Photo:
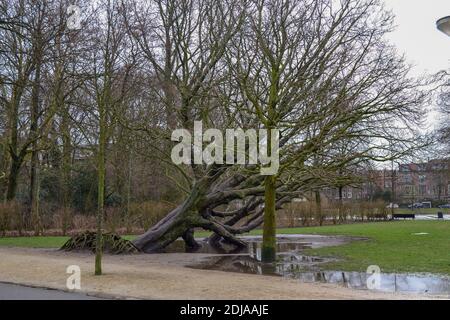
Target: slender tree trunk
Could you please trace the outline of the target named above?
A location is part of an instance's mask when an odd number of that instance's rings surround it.
[[[131,227],[130,214],[131,194],[132,173],[132,152],[133,151],[129,150],[128,155],[128,166],[127,175],[126,196],[126,227],[127,233],[131,232],[132,226]]]
[[[2,156],[0,166],[0,195],[2,202],[6,202],[7,181],[7,175],[6,173],[9,167],[10,157],[9,153],[7,151],[7,147],[6,138],[5,140],[2,144]]]
[[[61,171],[60,175],[61,179],[62,195],[61,199],[62,203],[61,203],[63,211],[62,223],[62,227],[63,235],[65,235],[67,231],[69,225],[70,217],[71,211],[70,213],[71,195],[70,189],[71,167],[71,144],[69,123],[68,115],[66,111],[62,116],[61,126],[63,146],[62,156]]]
[[[31,110],[31,117],[30,134],[33,140],[32,144],[31,159],[30,165],[31,169],[30,178],[30,214],[32,223],[34,227],[35,235],[39,235],[40,231],[39,200],[39,155],[37,137],[38,133],[37,133],[39,117],[39,103],[40,85],[41,63],[40,53],[38,53],[37,62],[34,81],[32,89]]]
[[[105,109],[102,104],[99,109],[99,140],[97,160],[98,180],[98,208],[96,220],[97,226],[96,248],[95,265],[95,275],[102,275],[102,253],[103,249],[102,228],[104,212],[104,202],[105,180],[105,158],[106,136],[106,118]]]
[[[263,236],[262,253],[262,262],[272,262],[276,260],[276,218],[275,214],[276,194],[276,176],[267,176],[265,180],[265,196],[264,219]]]
[[[342,220],[343,201],[343,187],[341,186],[340,185],[338,189],[339,195],[338,212],[338,219],[340,223]]]
[[[31,208],[30,206],[31,212],[31,219],[34,229],[35,236],[39,236],[41,229],[41,224],[39,210],[39,155],[37,151],[32,152],[31,164],[31,183],[30,188]]]
[[[323,218],[321,208],[321,198],[320,191],[316,190],[315,193],[316,212],[316,216],[318,220],[320,226],[324,225],[323,224]]]

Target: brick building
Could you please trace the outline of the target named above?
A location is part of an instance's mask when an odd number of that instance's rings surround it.
[[[347,186],[342,189],[342,200],[347,201],[369,200],[387,194],[396,203],[407,203],[427,201],[450,202],[450,159],[437,159],[422,163],[414,163],[400,164],[397,170],[390,170],[386,169],[378,170],[372,170],[366,173],[366,182],[356,186]],[[335,200],[339,199],[339,191],[335,188],[326,188],[323,193],[331,200]]]
[[[424,201],[428,200],[443,201],[450,200],[450,160],[432,160],[426,163],[418,163],[402,164],[399,166],[396,192],[399,201]]]

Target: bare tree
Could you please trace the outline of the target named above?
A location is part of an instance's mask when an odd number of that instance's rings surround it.
[[[329,1],[280,1],[273,3],[258,1],[242,2],[240,6],[230,7],[222,5],[219,10],[212,10],[207,2],[195,2],[199,7],[191,5],[188,9],[177,11],[177,5],[169,1],[135,11],[147,16],[163,17],[151,20],[155,25],[146,25],[138,14],[128,20],[128,28],[140,46],[156,74],[161,74],[169,56],[172,69],[169,81],[178,98],[172,100],[178,125],[192,129],[193,121],[202,119],[207,127],[277,128],[281,130],[280,149],[280,170],[275,177],[265,178],[259,175],[259,167],[215,165],[203,166],[180,167],[190,186],[186,201],[133,243],[146,252],[158,251],[181,235],[189,245],[194,245],[191,228],[200,227],[215,232],[209,241],[216,243],[222,239],[240,246],[244,244],[234,235],[248,231],[260,225],[265,216],[267,260],[274,259],[275,208],[304,192],[355,178],[342,170],[351,164],[363,161],[384,161],[401,155],[413,147],[416,129],[423,117],[419,107],[426,97],[420,89],[421,84],[408,77],[409,69],[382,36],[391,29],[392,18],[377,1],[348,1],[337,5]],[[231,22],[226,30],[208,37],[200,36],[205,23],[200,20],[195,23],[186,16],[195,12],[195,18],[207,17],[210,11],[229,15],[233,12],[245,17],[240,24]],[[208,65],[208,48],[221,48],[224,42],[223,51],[205,74],[195,68]],[[160,139],[168,137],[164,131],[140,127],[140,130]],[[238,199],[244,204],[237,210],[220,211],[221,206],[233,204]],[[346,154],[336,153],[337,147],[351,142],[355,147]],[[214,24],[225,19],[209,19],[209,30],[217,30]],[[164,19],[166,12],[172,12],[178,19]],[[190,38],[186,30],[200,35]],[[319,155],[322,159],[319,164],[314,161]]]
[[[123,106],[134,84],[133,72],[136,66],[136,61],[133,49],[127,40],[123,16],[120,10],[124,9],[116,2],[106,0],[98,3],[95,23],[91,21],[93,35],[90,41],[92,47],[88,61],[89,73],[92,79],[86,82],[85,91],[86,96],[93,106],[90,110],[95,127],[98,131],[95,137],[98,186],[97,234],[96,243],[95,275],[102,275],[101,263],[102,257],[102,228],[104,214],[105,192],[105,185],[107,150],[113,130],[117,123],[117,113],[123,111]]]

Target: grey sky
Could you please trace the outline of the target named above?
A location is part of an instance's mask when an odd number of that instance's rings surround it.
[[[439,18],[450,15],[450,0],[384,0],[387,8],[392,10],[396,16],[395,23],[397,27],[395,31],[389,35],[389,39],[398,47],[400,53],[405,53],[408,60],[415,64],[415,73],[420,74],[424,72],[435,73],[441,70],[450,68],[450,38],[436,29],[436,22]]]
[[[436,25],[436,21],[440,18],[450,15],[450,0],[384,0],[387,9],[392,10],[396,17],[395,20],[396,30],[388,36],[389,40],[397,46],[399,53],[404,54],[409,62],[414,65],[413,74],[419,76],[425,74],[434,74],[442,70],[450,70],[450,37],[437,30]],[[433,128],[437,122],[439,115],[433,110],[434,106],[430,106],[432,111],[428,117],[429,130]]]

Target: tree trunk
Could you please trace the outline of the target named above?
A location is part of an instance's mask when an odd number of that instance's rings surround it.
[[[35,237],[39,235],[41,230],[41,224],[39,212],[39,156],[37,151],[33,151],[31,159],[31,168],[30,199],[31,204],[30,211],[32,224],[34,228]]]
[[[321,209],[321,198],[320,191],[315,191],[315,195],[316,211],[316,216],[318,220],[319,225],[322,226],[323,224],[323,217]]]
[[[133,243],[139,250],[148,253],[160,252],[168,245],[182,236],[188,247],[195,245],[193,241],[193,228],[200,227],[215,232],[231,244],[241,247],[247,245],[237,238],[227,230],[225,226],[219,223],[212,218],[208,207],[204,202],[206,192],[214,181],[210,177],[197,181],[194,185],[187,199],[179,206],[173,210],[148,231],[134,240]]]
[[[197,250],[200,246],[195,239],[194,234],[194,229],[188,229],[182,236],[182,237],[185,242],[187,251],[193,251]]]
[[[95,275],[102,275],[102,253],[103,249],[102,228],[104,212],[104,202],[105,180],[105,159],[106,137],[106,116],[104,106],[101,106],[99,112],[99,142],[97,159],[98,181],[98,207],[96,220],[97,228],[96,246],[95,267]]]
[[[343,187],[341,186],[340,185],[338,189],[339,195],[338,212],[338,221],[341,222],[342,222],[343,218],[342,220],[343,201]]]
[[[63,211],[62,223],[62,227],[63,235],[66,235],[67,230],[70,224],[71,212],[71,202],[72,198],[70,189],[71,173],[71,165],[72,163],[71,158],[72,148],[71,143],[68,107],[65,107],[61,116],[61,125],[60,129],[62,137],[62,150],[60,178],[61,180],[61,204]],[[57,98],[63,106],[65,101],[60,101],[63,99]]]
[[[11,164],[8,176],[8,184],[6,198],[7,201],[12,201],[15,199],[18,181],[18,178],[21,166],[23,161],[21,158],[17,157],[13,157],[11,160]]]
[[[144,252],[149,253],[160,252],[168,245],[180,237],[185,236],[187,231],[191,229],[200,222],[200,216],[197,209],[197,205],[203,196],[195,186],[193,190],[187,199],[179,206],[173,210],[164,218],[149,230],[134,240],[133,243],[137,248]]]
[[[38,131],[37,133],[40,109],[39,106],[40,82],[41,66],[41,56],[39,51],[37,54],[37,61],[34,81],[32,89],[31,106],[31,114],[30,135],[33,140],[31,144],[32,148],[30,165],[31,169],[30,176],[30,214],[32,223],[34,227],[35,235],[38,236],[40,232],[39,200],[39,155],[37,138],[38,140]]]
[[[2,201],[6,202],[7,180],[7,176],[6,172],[7,172],[9,167],[10,157],[9,153],[7,151],[7,141],[5,138],[5,140],[2,144],[1,149],[2,147],[2,152],[0,161],[0,196]]]
[[[263,262],[272,262],[276,260],[276,221],[275,217],[276,203],[276,176],[267,176],[265,180],[265,199],[264,216],[263,239],[261,256]]]
[[[6,194],[6,201],[11,201],[15,199],[18,181],[18,177],[23,160],[18,153],[18,133],[19,111],[20,98],[22,94],[23,90],[14,88],[13,92],[13,96],[10,103],[10,110],[8,122],[9,129],[9,133],[8,150],[10,157],[10,164],[8,176],[8,182]]]
[[[133,151],[129,150],[128,155],[128,168],[127,172],[126,193],[126,227],[127,233],[130,233],[132,230],[130,214],[131,196],[132,173],[132,152]]]

